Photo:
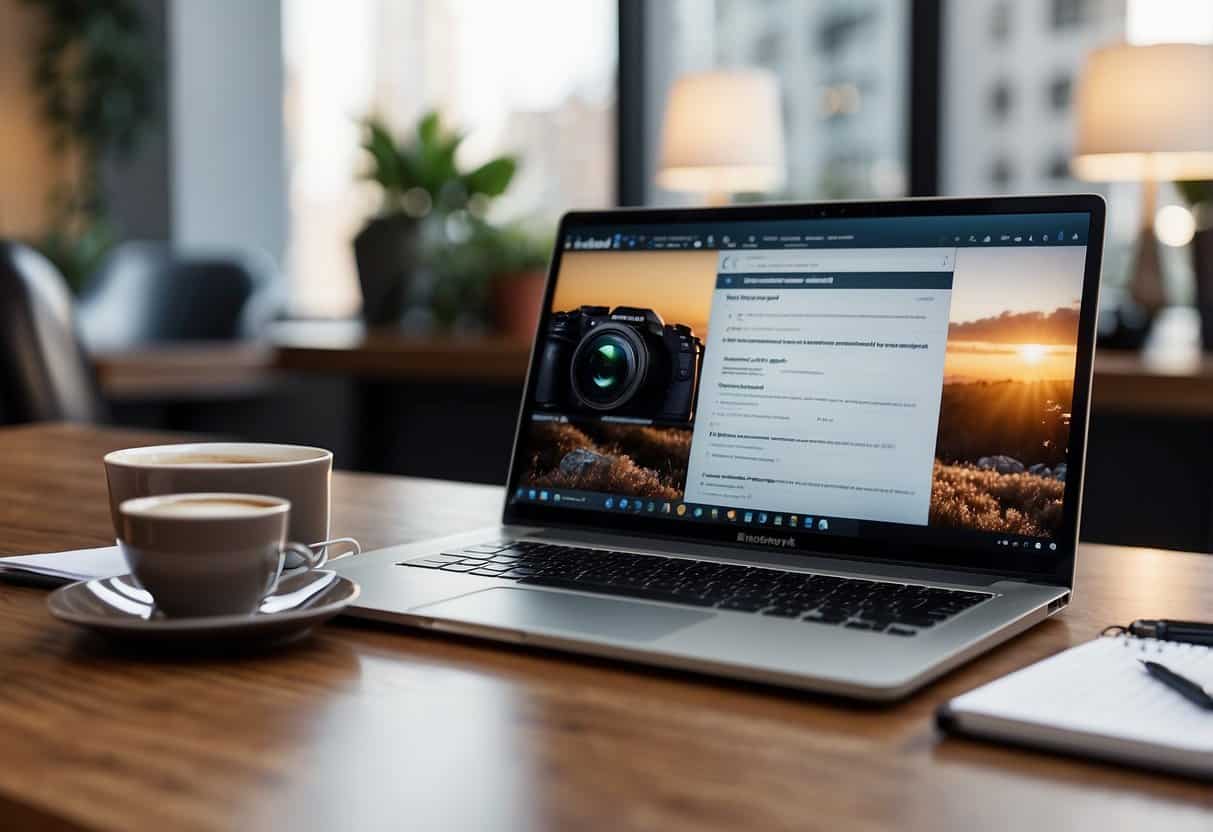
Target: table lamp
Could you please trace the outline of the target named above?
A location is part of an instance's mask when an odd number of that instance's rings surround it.
[[[687,74],[675,81],[668,96],[664,120],[657,183],[667,190],[704,193],[709,205],[727,204],[733,194],[744,192],[770,192],[783,187],[785,176],[784,140],[778,80],[770,71],[748,69]]]
[[[1153,229],[1158,181],[1213,179],[1213,105],[1209,93],[1213,70],[1213,45],[1170,43],[1140,46],[1116,45],[1092,51],[1079,77],[1077,92],[1077,143],[1071,169],[1078,178],[1094,181],[1139,181],[1143,183],[1141,227],[1134,271],[1129,285],[1133,299],[1151,314],[1166,302],[1157,242]]]

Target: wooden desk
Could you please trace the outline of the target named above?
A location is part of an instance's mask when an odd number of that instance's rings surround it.
[[[939,737],[932,712],[942,700],[1096,634],[1106,623],[1159,614],[1207,618],[1213,607],[1213,557],[1145,550],[1084,547],[1073,608],[894,707],[868,707],[789,692],[338,621],[307,642],[269,655],[223,658],[153,657],[124,652],[49,618],[42,591],[0,584],[0,829],[239,830],[783,829],[1202,829],[1210,829],[1213,789],[1206,785],[1092,763]],[[50,425],[0,431],[0,553],[103,544],[111,535],[100,458],[106,450],[164,437]],[[334,529],[374,547],[494,522],[501,493],[496,488],[338,473],[334,479]]]

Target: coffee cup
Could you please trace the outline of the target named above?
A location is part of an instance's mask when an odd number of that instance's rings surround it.
[[[238,493],[189,493],[129,499],[119,505],[119,545],[135,580],[153,596],[156,607],[168,616],[181,617],[251,614],[276,587],[284,568],[287,551],[295,553],[312,569],[324,564],[325,556],[302,544],[285,542],[291,503],[276,496]]]
[[[118,507],[127,500],[158,495],[207,492],[263,494],[280,498],[290,502],[288,539],[312,544],[329,540],[332,452],[321,448],[280,444],[225,442],[208,442],[140,447],[114,451],[104,457],[112,519],[117,537],[122,538],[122,525]]]

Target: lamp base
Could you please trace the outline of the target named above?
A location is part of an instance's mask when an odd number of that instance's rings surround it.
[[[1138,237],[1132,272],[1128,286],[1129,292],[1134,301],[1152,316],[1166,305],[1166,294],[1158,239],[1154,231],[1154,217],[1157,201],[1157,183],[1150,178],[1143,182],[1141,228]]]

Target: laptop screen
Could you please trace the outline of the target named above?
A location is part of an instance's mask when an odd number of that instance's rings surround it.
[[[976,553],[1006,554],[1026,572],[1073,554],[1074,529],[1076,421],[1084,423],[1090,353],[1079,340],[1093,219],[1088,211],[808,218],[759,218],[635,221],[638,214],[580,224],[575,215],[562,227],[511,474],[507,514],[639,529],[794,550],[838,550],[842,542],[883,541],[893,553],[899,543]],[[1076,378],[1082,385],[1082,414],[1076,414]]]

